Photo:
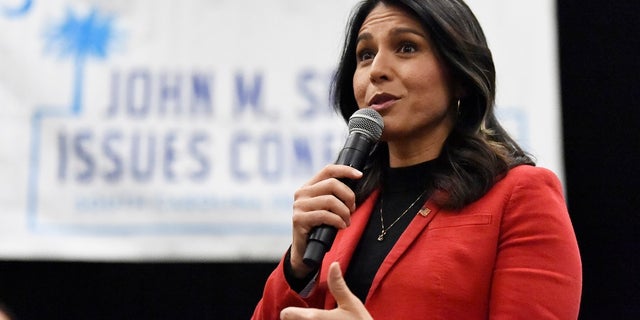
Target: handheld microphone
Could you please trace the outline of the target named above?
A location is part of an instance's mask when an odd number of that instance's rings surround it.
[[[371,151],[381,136],[384,125],[382,116],[376,111],[372,109],[367,108],[365,109],[360,109],[353,113],[348,122],[349,134],[344,146],[340,152],[335,164],[347,165],[361,171],[363,170],[367,159]],[[307,265],[313,268],[317,268],[323,259],[325,254],[331,247],[337,232],[337,228],[326,225],[321,225],[311,230],[306,249],[303,258],[303,262]],[[356,181],[349,179],[339,179],[350,188],[354,188]]]

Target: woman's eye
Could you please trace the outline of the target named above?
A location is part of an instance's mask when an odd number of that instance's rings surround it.
[[[360,61],[364,61],[369,60],[374,58],[374,54],[370,51],[364,51],[358,54],[358,60]]]
[[[417,51],[417,49],[415,44],[407,43],[403,43],[398,50],[401,53],[412,53]]]

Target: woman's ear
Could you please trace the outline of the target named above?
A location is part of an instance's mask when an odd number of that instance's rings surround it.
[[[456,83],[454,86],[454,95],[458,101],[466,97],[467,95],[467,91],[466,86],[465,86],[460,83]]]

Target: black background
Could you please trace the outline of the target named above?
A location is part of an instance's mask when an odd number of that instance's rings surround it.
[[[557,8],[558,18],[564,157],[568,205],[581,250],[584,276],[583,292],[580,319],[640,319],[640,264],[637,256],[640,252],[638,183],[640,179],[637,168],[640,148],[640,91],[639,87],[640,72],[639,37],[640,1],[630,0],[601,1],[591,0],[558,0]],[[10,307],[19,319],[248,319],[260,296],[265,279],[276,263],[100,263],[37,261],[0,261],[0,300]]]

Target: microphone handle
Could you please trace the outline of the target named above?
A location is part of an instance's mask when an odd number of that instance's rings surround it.
[[[303,262],[310,267],[317,269],[320,265],[326,252],[330,250],[337,233],[337,228],[323,224],[311,230],[303,258]],[[339,154],[336,164],[344,164],[361,171],[363,170],[367,159],[372,148],[376,144],[367,135],[355,132],[348,137],[344,147]],[[357,181],[344,178],[338,180],[344,183],[353,190]]]

